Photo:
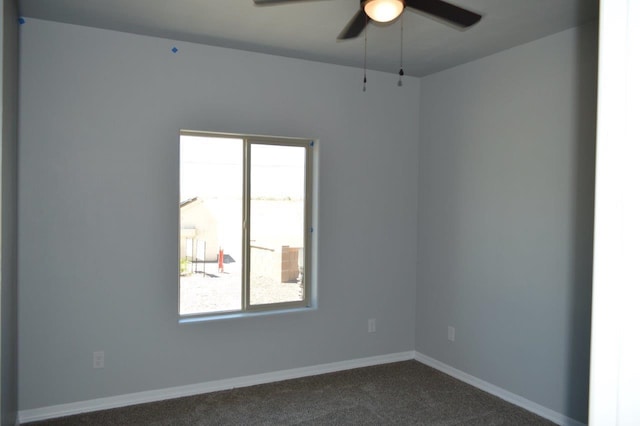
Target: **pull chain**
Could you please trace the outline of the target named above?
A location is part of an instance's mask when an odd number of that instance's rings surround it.
[[[366,74],[367,68],[367,26],[365,26],[364,50],[364,65],[363,69],[364,73],[363,84],[363,92],[366,92],[366,88],[367,78]]]
[[[401,27],[400,48],[400,65],[398,85],[400,87],[402,87],[403,83],[402,82],[402,78],[404,74],[403,65],[403,31],[403,15],[401,15],[400,20]]]

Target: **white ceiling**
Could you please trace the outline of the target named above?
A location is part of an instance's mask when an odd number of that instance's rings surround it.
[[[181,41],[187,41],[358,67],[362,66],[364,54],[364,37],[345,41],[337,41],[336,37],[359,7],[359,0],[327,0],[303,1],[273,6],[255,6],[252,0],[20,0],[20,12],[22,16],[160,37]],[[403,15],[404,31],[404,70],[407,75],[421,76],[476,59],[498,51],[567,29],[596,18],[599,0],[451,0],[452,3],[484,15],[479,23],[465,31],[461,31],[421,14],[406,10]],[[400,50],[400,21],[385,25],[376,24],[368,26],[368,68],[395,73],[399,70]]]

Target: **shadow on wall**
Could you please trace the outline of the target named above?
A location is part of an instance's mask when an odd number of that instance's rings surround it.
[[[574,414],[579,421],[587,422],[590,355],[590,334],[591,326],[593,245],[596,128],[597,108],[597,55],[598,37],[597,22],[579,28],[578,49],[575,59],[578,63],[579,73],[575,81],[578,98],[578,107],[573,121],[577,133],[574,157],[576,162],[573,192],[574,196],[573,209],[574,226],[573,233],[573,271],[570,302],[568,309],[570,333],[572,339],[567,371],[569,387],[568,403],[569,413]]]

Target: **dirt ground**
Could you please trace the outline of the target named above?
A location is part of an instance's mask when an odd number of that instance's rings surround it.
[[[217,270],[217,264],[207,264],[206,274],[198,273],[180,277],[180,314],[184,315],[213,312],[236,311],[241,309],[241,265],[237,263],[225,264],[225,270],[221,274]],[[251,301],[255,304],[273,303],[287,301],[301,300],[303,296],[302,283],[288,283],[276,282],[266,277],[260,276],[251,276]]]

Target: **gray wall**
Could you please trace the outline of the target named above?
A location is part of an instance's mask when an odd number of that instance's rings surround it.
[[[2,48],[2,100],[1,113],[2,117],[1,174],[1,242],[0,310],[1,332],[0,371],[1,380],[0,397],[0,424],[5,425],[15,425],[18,405],[17,396],[18,383],[17,370],[17,340],[18,336],[17,311],[17,158],[18,90],[18,45],[17,0],[4,0],[0,9],[0,22],[2,22],[2,33],[0,37]]]
[[[586,421],[587,409],[591,285],[597,38],[595,24],[560,33],[421,79],[421,128],[416,351],[573,418]],[[456,327],[456,343],[447,341],[448,325]]]
[[[29,19],[21,30],[20,258],[20,409],[25,409],[414,349],[570,417],[586,420],[588,370],[594,151],[596,28],[591,26],[570,30],[419,80],[410,78],[398,89],[395,76],[370,72],[368,92],[361,92],[361,70]],[[318,227],[318,310],[305,313],[184,325],[177,324],[178,132],[180,128],[318,138],[320,163]],[[106,352],[106,369],[92,370],[91,353],[101,348]],[[378,333],[367,334],[369,317],[378,318]],[[456,326],[456,343],[447,342],[447,325]]]
[[[21,28],[19,257],[20,289],[20,409],[24,409],[390,353],[414,349],[419,118],[419,80],[410,78],[398,89],[394,74],[370,73],[367,93],[361,92],[361,70],[29,19]],[[318,310],[295,314],[179,325],[177,316],[178,132],[180,128],[318,138],[320,166],[318,228]],[[105,350],[105,369],[92,370],[92,351]],[[367,333],[367,318],[378,318],[377,333]]]

